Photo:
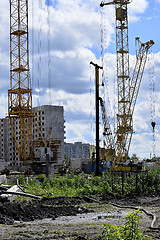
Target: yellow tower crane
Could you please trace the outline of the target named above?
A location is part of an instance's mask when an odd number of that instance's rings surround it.
[[[10,88],[8,91],[8,111],[10,122],[12,129],[16,146],[21,163],[25,163],[29,160],[33,160],[34,154],[33,133],[32,129],[34,117],[32,111],[32,92],[31,83],[29,75],[29,61],[28,26],[28,0],[10,0]],[[42,135],[41,137],[45,145],[45,142]]]
[[[32,154],[32,144],[33,140],[32,135],[32,125],[33,120],[32,107],[32,94],[31,83],[29,77],[29,60],[28,37],[28,0],[10,0],[10,88],[8,91],[8,111],[10,122],[12,129],[14,137],[20,160],[30,159]],[[20,136],[16,136],[15,122],[19,123],[20,128],[17,132]]]
[[[112,154],[112,161],[115,163],[125,162],[127,158],[130,146],[132,136],[133,132],[133,114],[141,82],[144,70],[147,57],[148,50],[154,43],[152,40],[148,42],[144,43],[140,42],[139,38],[136,38],[136,40],[138,47],[136,63],[133,74],[132,78],[130,78],[129,69],[129,55],[128,32],[128,25],[127,6],[132,1],[128,0],[113,0],[115,1],[110,1],[106,3],[102,2],[100,5],[102,8],[104,5],[108,5],[115,4],[116,20],[116,41],[117,63],[117,78],[118,100],[117,127],[116,133],[114,139],[114,158]],[[110,145],[105,152],[109,153]],[[105,114],[103,110],[102,108],[102,114]]]
[[[129,126],[125,124],[127,121],[129,116],[128,115],[129,106],[130,100],[130,88],[129,67],[129,54],[128,33],[128,25],[127,6],[130,2],[130,0],[113,0],[115,1],[110,1],[106,3],[101,3],[100,7],[101,6],[114,4],[115,6],[116,18],[116,41],[117,63],[117,79],[118,101],[117,125],[116,139],[117,145],[118,148],[121,153],[121,158],[126,157],[127,153],[124,147],[124,141],[126,134],[132,134],[133,130],[132,126],[132,122],[131,121]]]

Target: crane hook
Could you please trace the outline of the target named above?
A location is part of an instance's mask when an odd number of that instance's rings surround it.
[[[153,129],[154,132],[156,124],[156,123],[152,121],[151,124],[151,125]]]

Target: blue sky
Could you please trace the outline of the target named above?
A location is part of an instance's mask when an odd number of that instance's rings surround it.
[[[143,14],[139,14],[140,20],[137,24],[137,22],[133,22],[129,23],[129,29],[130,53],[133,54],[134,54],[134,37],[137,36],[141,37],[142,41],[145,42],[151,39],[155,41],[154,51],[155,53],[159,52],[160,48],[160,32],[158,31],[160,20],[160,3],[159,3],[155,0],[152,0],[148,1],[148,6],[144,13]]]
[[[89,66],[90,60],[101,65],[101,14],[100,1],[94,0],[29,0],[29,20],[30,40],[29,44],[30,50],[30,66],[33,91],[33,107],[38,105],[38,101],[41,105],[49,103],[49,96],[51,93],[52,99],[52,104],[64,106],[66,124],[66,141],[71,142],[80,141],[84,142],[95,143],[95,116],[94,68]],[[160,114],[160,106],[159,108],[160,94],[159,78],[160,72],[160,33],[159,29],[160,17],[160,1],[156,0],[133,0],[129,7],[129,37],[130,59],[130,66],[133,67],[135,58],[135,37],[140,37],[141,41],[145,42],[151,39],[155,41],[155,46],[153,47],[154,57],[154,71],[156,110],[156,155],[160,155],[160,149],[159,145],[160,139],[160,128],[159,124]],[[150,96],[149,89],[149,72],[147,64],[144,74],[134,115],[134,132],[130,151],[130,155],[136,153],[141,157],[148,157],[152,151],[152,134],[150,124],[151,119],[149,101]],[[9,85],[9,2],[5,0],[0,0],[3,7],[0,18],[0,31],[1,35],[0,42],[0,117],[5,117],[7,114],[7,97]],[[110,99],[112,112],[114,107],[114,102],[118,98],[113,90],[117,87],[114,86],[116,74],[115,31],[114,6],[104,6],[105,28],[106,34],[105,57],[107,60],[106,73],[108,77],[108,84],[109,88],[105,90]],[[51,79],[52,79],[51,87],[49,90],[48,77],[48,42],[50,40]],[[38,71],[38,64],[41,65],[41,75]],[[48,15],[49,13],[50,29],[48,29]],[[41,50],[37,50],[41,39]],[[34,64],[32,68],[32,59]],[[42,8],[39,7],[41,2]]]

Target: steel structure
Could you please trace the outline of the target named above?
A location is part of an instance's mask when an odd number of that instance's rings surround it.
[[[110,1],[106,3],[103,2],[99,5],[102,7],[105,5],[110,5],[115,4],[116,20],[116,41],[117,63],[117,79],[118,101],[117,126],[115,137],[115,146],[114,144],[115,155],[114,160],[119,163],[126,160],[127,158],[132,136],[133,132],[133,114],[138,94],[145,65],[147,57],[148,49],[155,43],[152,41],[145,43],[141,43],[138,37],[136,40],[138,44],[137,57],[132,79],[130,78],[129,69],[129,56],[128,33],[128,25],[127,6],[132,1],[128,0],[113,0],[115,1]]]
[[[96,175],[99,176],[99,160],[100,156],[99,152],[100,154],[99,147],[99,69],[102,69],[102,67],[96,64],[91,61],[90,64],[93,64],[91,65],[95,66],[95,88],[96,86],[95,96],[96,102],[95,100],[96,106]]]
[[[28,0],[10,0],[10,88],[8,91],[8,111],[10,122],[12,129],[19,157],[21,161],[24,161],[32,158],[32,145],[33,141],[32,136],[32,124],[33,120],[32,107],[32,93],[31,84],[29,76],[29,61],[28,38]],[[15,122],[19,122],[19,130],[15,129]],[[17,138],[17,134],[19,135]]]
[[[145,43],[142,43],[138,37],[136,39],[137,46],[136,61],[133,73],[131,80],[130,91],[130,100],[128,112],[128,116],[130,116],[126,123],[126,124],[133,125],[132,123],[134,110],[140,87],[143,74],[147,58],[148,51],[150,47],[155,43],[153,42],[155,41],[151,40]],[[129,136],[125,135],[125,145],[128,153],[129,150],[132,136],[132,134]]]
[[[127,6],[130,2],[130,0],[113,0],[115,1],[110,1],[107,3],[101,3],[101,6],[114,4],[115,6],[116,18],[116,41],[117,63],[117,80],[118,102],[117,125],[116,139],[119,155],[119,161],[123,159],[127,154],[127,152],[124,143],[126,136],[127,135],[132,134],[133,130],[131,118],[128,114],[130,99],[130,89],[129,66],[129,55],[128,32],[128,25]]]

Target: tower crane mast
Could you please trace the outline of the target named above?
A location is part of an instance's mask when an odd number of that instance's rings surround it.
[[[31,83],[29,77],[29,60],[28,37],[28,0],[10,0],[10,88],[8,91],[8,112],[11,126],[19,156],[20,160],[24,160],[23,161],[32,157],[32,124],[33,120],[32,107],[32,94]],[[19,122],[19,131],[16,130],[14,125],[16,121]],[[17,137],[16,131],[20,135]]]
[[[130,121],[131,125],[126,125],[127,119],[129,118],[128,114],[130,99],[130,88],[129,67],[129,54],[128,33],[128,24],[127,7],[130,2],[130,0],[113,0],[115,1],[110,1],[106,3],[101,3],[100,6],[109,5],[115,4],[116,20],[116,42],[117,64],[117,80],[118,102],[117,124],[116,140],[116,143],[118,150],[121,154],[121,159],[126,156],[126,151],[124,147],[125,136],[129,134],[132,134],[133,130],[132,126],[132,122]]]
[[[34,145],[33,136],[33,121],[34,121],[41,137],[42,142],[45,147],[46,143],[41,133],[37,123],[34,119],[34,116],[32,112],[32,91],[29,70],[29,58],[28,27],[28,0],[10,0],[10,87],[8,91],[8,111],[10,123],[12,130],[18,154],[21,164],[27,164],[34,159]]]

